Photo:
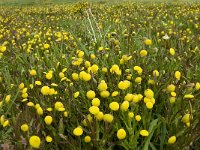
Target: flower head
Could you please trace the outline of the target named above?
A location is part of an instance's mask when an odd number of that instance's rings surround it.
[[[34,135],[32,136],[31,136],[29,140],[29,144],[34,148],[39,148],[41,143],[41,141],[39,137]]]

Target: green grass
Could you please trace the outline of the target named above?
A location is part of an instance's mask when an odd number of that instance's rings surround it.
[[[83,1],[81,0],[1,0],[0,3],[0,5],[9,6],[13,6],[30,5],[43,5],[60,4],[69,4]],[[168,3],[175,2],[199,2],[200,0],[85,0],[85,1],[97,3],[108,4],[117,4],[125,2],[142,2],[147,3],[164,2],[170,2]]]

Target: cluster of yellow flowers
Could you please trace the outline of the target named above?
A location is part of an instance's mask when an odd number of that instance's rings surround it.
[[[59,149],[58,145],[62,143],[68,149],[75,149],[80,148],[87,149],[91,146],[95,149],[108,149],[113,146],[122,146],[126,149],[143,149],[143,145],[155,144],[156,149],[158,144],[168,147],[180,141],[179,145],[184,145],[180,139],[187,138],[193,140],[192,133],[196,131],[199,121],[197,116],[199,105],[199,95],[200,89],[198,65],[199,57],[199,50],[198,45],[200,40],[199,27],[199,20],[200,8],[198,4],[189,7],[183,3],[181,7],[175,5],[170,9],[164,3],[144,5],[138,4],[122,4],[118,6],[109,6],[83,3],[73,5],[56,5],[49,8],[43,7],[27,7],[8,9],[2,8],[0,12],[7,12],[0,17],[1,26],[0,33],[0,84],[0,122],[2,131],[9,134],[9,139],[20,137],[26,142],[25,146],[26,150],[30,147],[39,149],[48,148]],[[13,140],[13,144],[19,141]]]

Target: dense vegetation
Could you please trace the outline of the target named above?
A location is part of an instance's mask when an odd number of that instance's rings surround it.
[[[24,149],[36,148],[45,149],[147,149],[182,149],[199,148],[198,142],[200,135],[200,51],[199,47],[200,39],[200,4],[196,3],[187,4],[183,3],[125,3],[117,5],[106,5],[102,3],[87,3],[83,2],[74,4],[39,6],[0,6],[0,13],[0,125],[0,142],[3,148]]]

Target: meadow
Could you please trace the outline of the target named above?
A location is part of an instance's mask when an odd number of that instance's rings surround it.
[[[200,3],[193,1],[137,1],[96,1],[80,2],[47,0],[42,2],[30,0],[25,1],[5,0],[0,2],[0,143],[3,150],[10,149],[32,149],[51,150],[64,149],[75,150],[79,149],[88,150],[166,150],[170,149],[181,150],[200,150],[200,46]]]

